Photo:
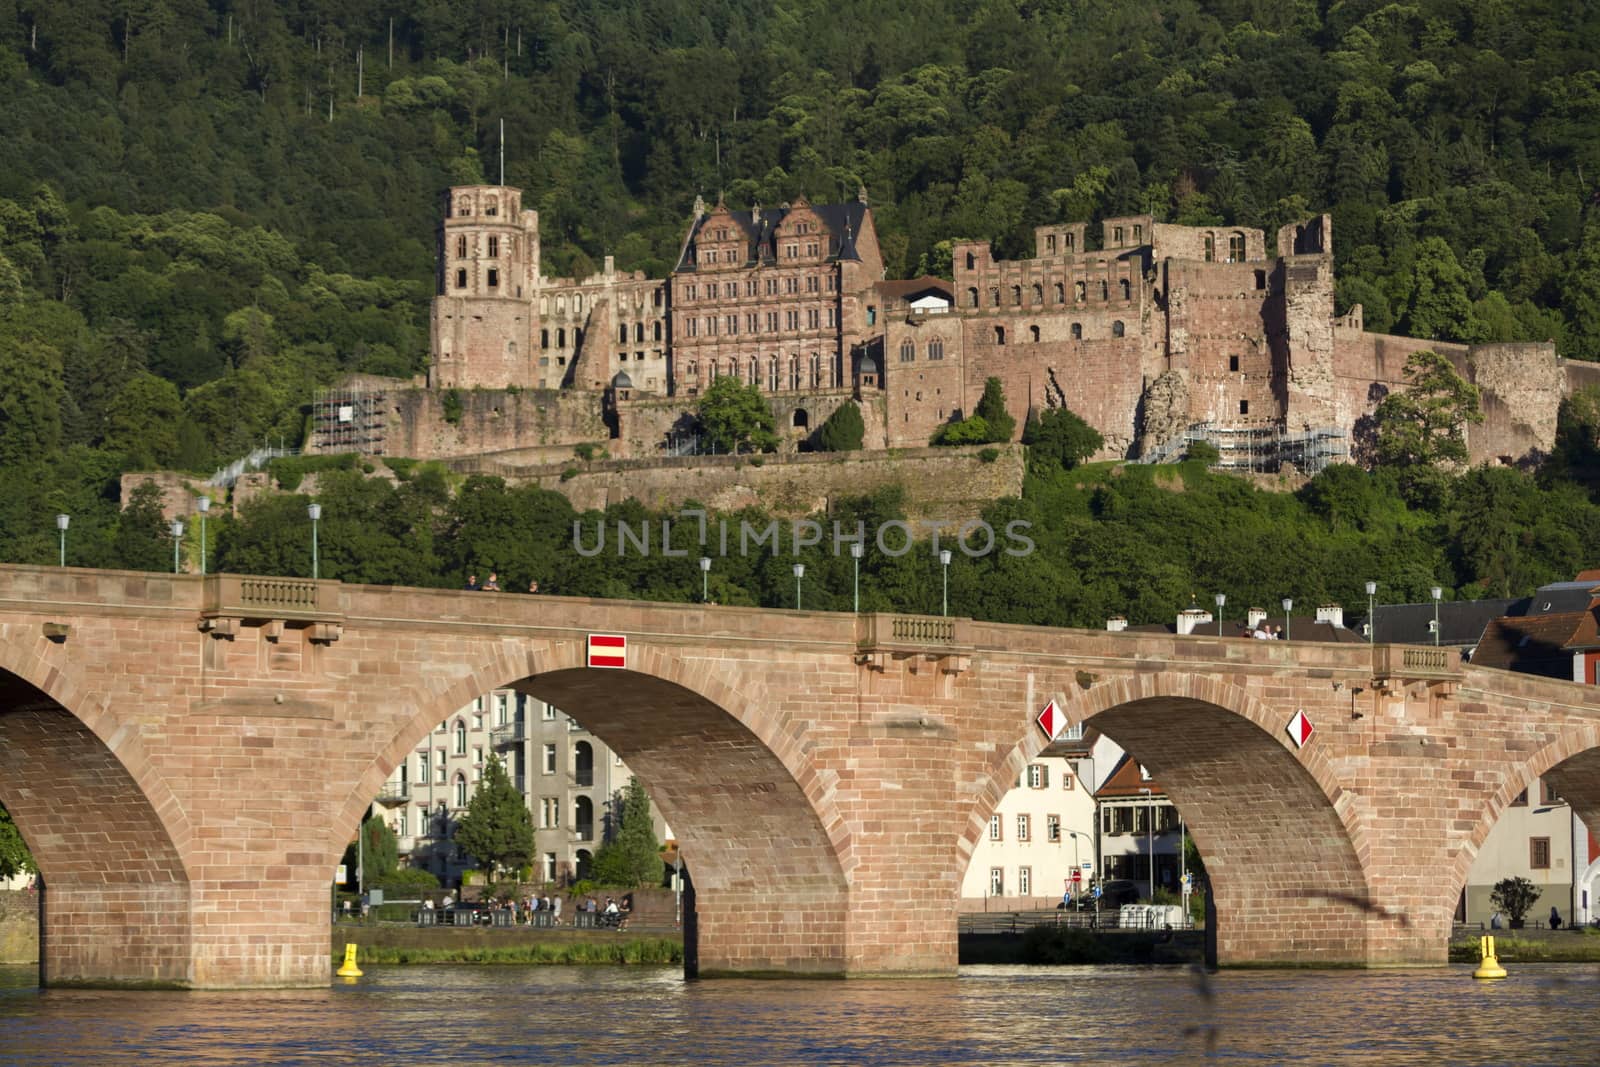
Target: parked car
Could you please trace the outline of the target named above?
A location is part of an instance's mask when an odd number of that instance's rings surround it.
[[[1114,909],[1126,904],[1135,904],[1140,902],[1141,897],[1137,886],[1133,881],[1124,879],[1112,879],[1101,884],[1102,893],[1099,903],[1101,909]]]

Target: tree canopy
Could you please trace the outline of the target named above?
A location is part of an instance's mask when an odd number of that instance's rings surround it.
[[[592,868],[593,877],[602,884],[633,887],[660,883],[663,872],[663,863],[660,855],[661,847],[655,835],[649,796],[637,777],[631,779],[621,794],[620,821],[615,835],[595,853]]]
[[[754,384],[746,385],[734,376],[720,376],[702,393],[697,410],[698,421],[706,438],[705,448],[721,453],[770,452],[776,449],[778,441],[773,429],[774,421],[768,400]]]
[[[534,834],[531,816],[521,794],[510,780],[498,756],[490,756],[465,813],[458,822],[454,834],[455,843],[476,860],[482,869],[491,877],[498,868],[519,868],[530,864],[534,848]]]

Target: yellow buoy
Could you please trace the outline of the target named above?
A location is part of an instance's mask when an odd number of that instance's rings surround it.
[[[339,977],[354,978],[360,977],[364,974],[357,965],[357,945],[353,943],[347,943],[345,947],[345,956],[343,964],[336,973]]]
[[[1477,979],[1502,979],[1507,977],[1507,972],[1500,964],[1496,957],[1495,950],[1495,940],[1493,936],[1485,935],[1480,938],[1480,948],[1481,958],[1480,965],[1473,973],[1473,977]]]

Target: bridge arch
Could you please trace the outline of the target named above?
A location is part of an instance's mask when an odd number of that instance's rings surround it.
[[[193,983],[189,876],[182,851],[189,839],[188,818],[145,751],[136,730],[120,721],[108,695],[83,691],[70,668],[28,649],[20,639],[0,640],[0,798],[33,854],[45,886],[41,931],[41,984],[57,985],[116,980],[179,986]]]
[[[1093,725],[1151,771],[1182,814],[1205,862],[1216,911],[1215,952],[1219,963],[1299,961],[1309,957],[1356,962],[1366,959],[1369,925],[1375,922],[1406,922],[1374,904],[1363,862],[1369,846],[1358,807],[1341,785],[1330,762],[1315,745],[1295,751],[1282,731],[1285,717],[1239,686],[1190,673],[1152,672],[1091,685],[1087,691],[1073,683],[1055,697],[1072,722]],[[1002,754],[975,800],[962,837],[962,852],[969,857],[1000,798],[1045,746],[1045,736],[1030,722],[1025,736]]]
[[[846,912],[853,847],[846,820],[833,801],[830,776],[813,767],[803,735],[753,674],[733,676],[710,659],[689,657],[677,649],[643,644],[630,648],[630,670],[588,669],[583,639],[507,642],[458,671],[447,686],[419,684],[392,693],[399,716],[375,742],[373,760],[355,774],[326,846],[331,860],[354,833],[361,815],[389,775],[439,723],[483,693],[508,686],[553,704],[607,744],[637,774],[676,836],[697,891],[701,973],[781,970],[830,973],[844,970],[848,957]]]

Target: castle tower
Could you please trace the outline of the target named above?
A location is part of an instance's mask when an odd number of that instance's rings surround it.
[[[1335,314],[1331,216],[1326,214],[1280,228],[1278,235],[1286,387],[1285,422],[1287,431],[1294,432],[1336,425],[1333,322]]]
[[[522,209],[520,189],[502,186],[460,186],[449,190],[440,231],[436,293],[432,309],[429,385],[433,388],[535,387],[534,300],[539,268],[537,212]]]

